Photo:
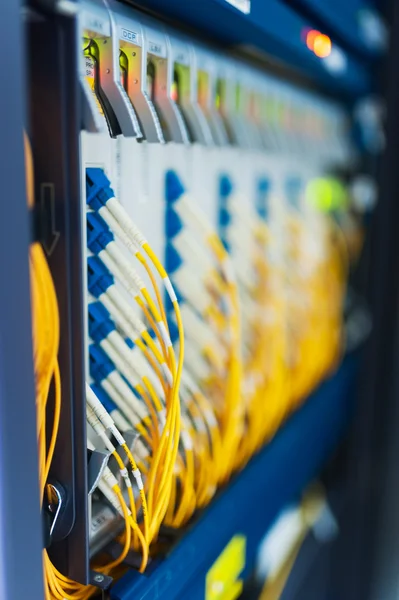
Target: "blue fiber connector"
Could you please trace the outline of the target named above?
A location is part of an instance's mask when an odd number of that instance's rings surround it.
[[[219,233],[224,246],[229,252],[229,245],[227,241],[226,235],[227,229],[231,222],[231,216],[228,207],[228,203],[227,201],[233,190],[233,185],[230,178],[226,175],[221,175],[219,182]]]
[[[90,256],[92,257],[88,257],[87,265],[88,269],[88,288],[90,293],[97,298],[101,296],[110,286],[114,285],[114,279],[102,261],[97,257]]]
[[[103,206],[105,206],[108,200],[114,197],[114,193],[109,180],[101,168],[90,167],[86,169],[86,203],[94,210],[98,210]]]
[[[184,187],[177,173],[173,170],[168,170],[165,175],[165,199],[168,204],[172,204],[178,200],[185,192]]]
[[[114,241],[114,236],[107,224],[97,212],[87,212],[87,246],[93,254],[97,254],[107,247],[109,243]]]
[[[124,340],[127,345],[130,349],[133,349],[135,346],[135,344],[131,338],[127,337],[128,338],[124,338]]]
[[[104,308],[100,302],[89,303],[88,309],[89,335],[95,343],[100,343],[102,340],[107,338],[109,334],[116,330],[115,325],[109,315],[108,311]],[[107,312],[109,316],[104,316]]]
[[[258,182],[257,188],[256,203],[256,208],[258,216],[264,221],[267,221],[269,215],[269,211],[268,200],[270,192],[271,186],[269,179],[265,178],[261,178]]]
[[[171,275],[179,269],[182,265],[184,261],[181,256],[171,242],[167,242],[165,252],[165,263],[166,271]]]
[[[110,415],[113,411],[118,410],[116,405],[101,386],[95,383],[90,386],[93,391],[104,407],[107,411]]]
[[[90,375],[94,381],[98,383],[102,381],[108,377],[115,370],[115,366],[106,354],[97,344],[93,343],[89,345],[89,365]]]
[[[174,238],[183,228],[183,224],[179,216],[173,208],[169,205],[167,205],[165,219],[165,232],[168,239]]]

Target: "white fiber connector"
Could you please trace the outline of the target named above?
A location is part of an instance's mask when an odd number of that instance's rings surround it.
[[[208,221],[204,213],[196,207],[196,200],[190,197],[189,194],[183,194],[173,205],[174,210],[176,211],[180,218],[184,223],[195,231],[199,231],[206,237],[212,234],[213,230]]]
[[[163,401],[165,400],[164,393],[162,386],[157,376],[139,348],[135,346],[135,347],[129,349],[131,360],[136,366],[138,372],[147,377],[150,381],[153,386],[155,391],[160,399]],[[163,372],[163,367],[164,364],[170,374],[170,371],[166,363],[162,363],[161,367]]]
[[[106,429],[112,429],[115,425],[113,420],[93,391],[89,384],[86,381],[86,400],[90,407],[91,407],[95,414],[102,423]]]
[[[193,445],[191,436],[187,430],[188,429],[182,429],[180,438],[183,446],[186,451],[192,451],[193,449]]]
[[[108,377],[101,382],[102,386],[106,392],[126,417],[134,426],[140,424],[148,415],[145,405],[136,397],[130,388],[123,379],[120,374],[115,371],[108,375]]]
[[[116,325],[123,335],[135,342],[138,338],[142,336],[146,330],[145,326],[136,315],[134,323],[128,320],[115,304],[112,299],[104,294],[101,299],[104,305],[110,313]]]
[[[103,475],[98,484],[98,487],[105,497],[120,515],[124,518],[124,512],[122,506],[118,497],[112,488],[119,487],[116,478],[108,467],[105,467]],[[126,506],[126,510],[129,517],[131,514],[130,508]]]
[[[198,385],[190,375],[184,369],[182,373],[182,378],[181,380],[183,385],[189,389],[193,394],[197,394],[197,395],[202,397],[203,393]]]
[[[186,298],[200,313],[204,314],[209,307],[214,303],[209,293],[203,284],[193,272],[191,268],[186,267],[182,267],[174,273],[174,281],[178,289],[184,290],[184,294]]]
[[[209,365],[202,356],[197,347],[192,344],[187,343],[185,349],[185,364],[187,368],[192,374],[194,379],[201,381],[205,381],[212,375],[212,371]]]
[[[138,335],[140,336],[147,330],[144,324],[137,315],[130,304],[126,301],[121,293],[114,284],[108,287],[105,293],[101,295],[100,300],[102,302],[116,322],[121,322],[123,326],[129,328],[130,333],[129,337],[136,339]]]
[[[92,408],[86,403],[86,414],[88,423],[91,425],[97,435],[100,437],[108,451],[112,453],[115,451],[115,447],[109,439],[106,433],[106,429],[105,428],[97,417]]]
[[[187,227],[185,227],[173,238],[172,242],[174,247],[177,251],[184,259],[188,263],[195,266],[196,272],[201,273],[208,271],[214,267],[214,260],[207,246],[199,243],[195,238],[192,231]]]
[[[106,429],[108,429],[116,439],[119,445],[123,445],[125,441],[122,435],[116,426],[116,425],[110,414],[109,414],[95,394],[88,383],[86,381],[86,400],[89,405],[92,409],[97,417],[99,419]]]
[[[185,331],[188,339],[195,341],[198,346],[202,349],[206,347],[212,347],[222,358],[225,354],[225,350],[217,336],[211,328],[201,319],[197,315],[193,309],[185,303],[181,308],[182,319],[185,325]]]
[[[232,192],[227,199],[227,207],[229,211],[233,214],[233,216],[241,221],[247,229],[252,229],[257,226],[259,219],[252,206],[242,194],[236,192]]]
[[[124,231],[130,239],[136,243],[141,248],[147,241],[141,232],[131,219],[128,214],[116,198],[108,198],[106,205],[108,209],[115,218]]]
[[[136,282],[125,275],[125,273],[118,263],[115,261],[113,257],[109,251],[109,247],[114,245],[118,249],[114,241],[107,245],[106,249],[102,250],[98,255],[108,270],[125,288],[127,292],[135,297],[140,294],[140,288],[136,284]],[[124,255],[120,252],[121,256]]]
[[[230,257],[229,256],[224,259],[222,266],[223,272],[228,283],[233,284],[235,284],[236,280],[236,276],[234,268],[233,263]]]
[[[127,380],[130,385],[135,389],[140,383],[140,378],[130,365],[125,361],[125,357],[121,355],[110,340],[111,335],[109,335],[107,339],[103,339],[100,343],[101,348],[104,350],[114,364],[117,369]]]
[[[139,292],[145,288],[145,284],[137,272],[115,242],[111,242],[106,246],[106,250],[114,264],[116,264],[118,268],[125,278],[129,281],[131,286],[132,286]]]
[[[144,443],[139,439],[135,442],[134,448],[134,452],[138,462],[142,462],[143,464],[147,464],[150,454],[149,450],[148,449]]]
[[[117,220],[106,206],[102,206],[99,210],[99,214],[104,220],[113,232],[130,252],[135,256],[140,251],[140,247],[134,240],[130,239],[121,226]]]
[[[125,433],[132,428],[128,421],[118,409],[114,409],[110,414],[114,421],[116,426],[120,432]]]

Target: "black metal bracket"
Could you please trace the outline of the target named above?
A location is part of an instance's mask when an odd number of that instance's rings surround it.
[[[137,570],[139,569],[141,562],[141,556],[137,552],[133,551],[129,551],[124,560],[123,564]],[[105,546],[104,551],[112,557],[112,559],[115,559],[121,554],[122,548],[121,544],[118,541],[114,540]]]
[[[102,600],[110,600],[111,598],[109,590],[113,582],[113,578],[102,573],[91,570],[89,573],[89,584],[96,587],[102,591]]]

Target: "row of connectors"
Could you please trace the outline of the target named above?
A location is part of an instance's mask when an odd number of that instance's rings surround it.
[[[305,150],[319,160],[321,153],[326,160],[345,164],[349,150],[347,143],[347,123],[344,111],[332,102],[325,101],[313,94],[299,90],[270,76],[248,64],[200,44],[114,0],[83,0],[79,13],[80,35],[83,46],[81,60],[80,77],[85,99],[85,128],[89,131],[98,131],[105,128],[105,120],[112,138],[120,134],[159,143],[171,141],[179,143],[197,142],[209,146],[222,146],[233,145],[260,150],[278,150],[299,155]]]

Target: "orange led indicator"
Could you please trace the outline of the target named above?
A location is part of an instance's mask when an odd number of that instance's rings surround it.
[[[306,44],[309,50],[311,50],[316,56],[320,58],[324,58],[328,57],[331,53],[332,45],[330,37],[316,30],[309,30],[306,35]]]

